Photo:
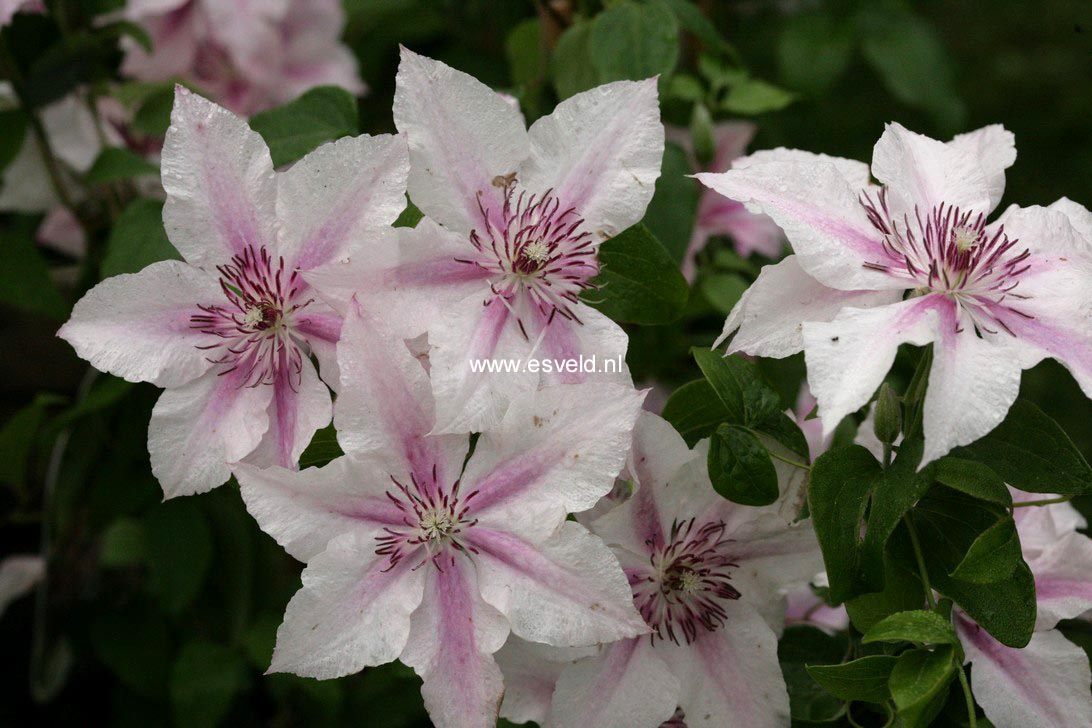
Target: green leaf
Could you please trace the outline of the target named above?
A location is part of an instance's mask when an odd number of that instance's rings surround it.
[[[18,223],[0,229],[0,249],[3,253],[3,263],[0,267],[0,301],[30,313],[42,315],[58,321],[66,318],[69,310],[51,279],[48,265],[32,235],[32,231],[27,224]]]
[[[663,0],[650,0],[644,3],[621,2],[609,7],[595,18],[589,40],[591,61],[598,73],[600,83],[619,80],[640,80],[659,75],[669,75],[674,69],[679,56],[678,22],[670,6]]]
[[[787,106],[795,100],[795,95],[765,81],[751,78],[744,78],[731,85],[727,96],[720,104],[720,110],[738,114],[753,115],[779,110]]]
[[[728,273],[714,273],[703,278],[700,283],[699,288],[705,298],[715,310],[723,315],[727,316],[738,302],[749,286],[748,282],[739,275]]]
[[[98,38],[84,30],[65,36],[39,54],[30,65],[22,89],[21,97],[29,107],[35,109],[48,105],[65,97],[79,86],[105,76],[105,69],[109,54],[114,53],[115,43],[107,38]]]
[[[0,112],[0,175],[16,157],[22,148],[27,132],[27,121],[25,113],[19,109],[7,109]]]
[[[889,687],[900,717],[907,728],[915,728],[928,725],[940,710],[946,697],[949,684],[955,674],[956,667],[953,660],[954,650],[952,646],[946,645],[932,651],[916,649],[902,653],[898,658],[889,678]]]
[[[662,415],[680,434],[690,448],[699,440],[712,434],[720,423],[726,420],[729,415],[710,383],[703,378],[686,383],[671,394],[662,411]]]
[[[139,108],[134,115],[133,126],[138,130],[150,136],[157,137],[164,136],[170,124],[170,117],[174,99],[174,86],[170,84],[157,84],[153,87],[149,88],[141,100]]]
[[[538,18],[530,18],[516,25],[508,34],[505,40],[505,52],[512,81],[515,86],[525,89],[537,85],[545,75],[548,67],[548,61],[542,37],[541,25]]]
[[[1092,494],[1092,469],[1073,442],[1056,422],[1028,400],[1017,399],[1003,422],[989,434],[968,446],[955,449],[953,455],[982,463],[993,469],[1003,481],[1021,490],[1039,493],[1058,493],[1064,495]]]
[[[699,367],[713,388],[728,414],[728,420],[734,424],[753,425],[765,420],[780,411],[780,403],[776,393],[764,382],[753,363],[740,356],[724,356],[719,352],[708,349],[694,348],[692,353]]]
[[[848,641],[845,633],[830,635],[815,627],[806,625],[794,625],[786,628],[778,644],[778,657],[789,694],[791,713],[794,726],[807,726],[825,723],[836,719],[843,711],[842,703],[821,686],[809,672],[807,665],[835,663],[841,660],[847,651]]]
[[[688,176],[692,171],[688,157],[681,147],[671,142],[665,145],[661,174],[657,181],[654,195],[648,206],[644,220],[651,233],[661,242],[676,265],[681,264],[685,256],[697,212],[700,190]]]
[[[126,20],[117,20],[97,27],[96,32],[99,36],[111,40],[115,40],[127,37],[137,42],[146,53],[151,54],[154,50],[152,38],[144,27],[134,22]]]
[[[411,228],[416,227],[419,222],[423,219],[424,214],[411,202],[407,199],[406,206],[393,224],[394,227],[407,227]]]
[[[194,501],[176,499],[161,504],[146,517],[145,528],[150,577],[148,586],[168,614],[179,614],[193,602],[204,583],[212,560],[213,550],[211,529]]]
[[[195,640],[184,645],[172,669],[170,679],[170,694],[173,711],[177,724],[187,726],[217,726],[226,714],[234,698],[246,686],[248,675],[243,656],[229,648],[203,640]]]
[[[828,89],[837,79],[843,75],[849,64],[854,46],[854,37],[852,24],[835,19],[825,12],[820,10],[792,15],[785,24],[777,48],[781,80],[789,87],[811,95],[819,95]]]
[[[845,607],[854,626],[858,631],[865,633],[874,625],[894,613],[923,608],[925,604],[923,586],[916,572],[905,568],[885,553],[884,570],[884,587],[881,591],[864,594],[847,601]]]
[[[703,14],[700,8],[689,0],[668,0],[668,5],[675,16],[681,28],[691,33],[703,43],[707,48],[723,52],[732,52],[732,47],[721,35],[714,24]]]
[[[989,466],[979,462],[948,456],[937,461],[935,475],[937,481],[973,497],[1007,506],[1012,504],[1011,495],[1002,478]]]
[[[100,660],[107,665],[123,685],[147,698],[155,698],[165,693],[172,647],[169,626],[161,613],[144,604],[140,604],[105,612],[94,618],[89,629],[90,640]]]
[[[904,641],[928,644],[958,644],[959,640],[950,622],[938,613],[924,610],[913,610],[893,614],[874,625],[863,635],[862,642],[899,642]]]
[[[910,106],[928,111],[943,130],[952,131],[961,126],[966,114],[966,107],[960,99],[954,82],[953,65],[943,42],[935,28],[927,21],[906,10],[883,3],[868,4],[860,16],[863,55],[878,73],[893,96]]]
[[[972,544],[965,557],[951,573],[952,578],[974,584],[992,584],[1009,578],[1023,561],[1022,549],[1015,522],[1011,517],[1005,517],[981,534]]]
[[[830,585],[830,599],[836,604],[869,589],[861,589],[859,584],[867,580],[862,571],[862,557],[863,541],[861,532],[871,492],[883,475],[880,465],[868,450],[858,444],[844,448],[832,449],[816,459],[811,471],[808,500],[812,521],[822,550]]]
[[[890,694],[888,685],[891,673],[897,661],[897,657],[885,655],[874,655],[861,658],[844,664],[808,666],[808,673],[831,694],[845,701],[861,701],[881,704],[887,701]]]
[[[288,104],[253,116],[250,121],[250,126],[261,135],[269,146],[274,165],[280,167],[296,161],[324,143],[346,136],[359,135],[359,118],[356,99],[348,91],[336,86],[320,86],[310,90]]]
[[[585,292],[584,300],[617,322],[650,325],[668,323],[681,315],[689,295],[689,289],[677,266],[662,245],[644,225],[638,224],[603,242],[599,249],[600,273],[592,282],[601,288]]]
[[[40,392],[30,404],[14,413],[0,429],[0,452],[3,456],[0,460],[0,483],[5,483],[25,492],[28,482],[28,465],[37,439],[50,407],[63,402],[63,397]]]
[[[139,198],[132,201],[118,218],[109,236],[101,267],[101,274],[103,278],[126,273],[136,273],[153,263],[165,260],[182,260],[180,255],[167,237],[162,218],[163,202],[158,200]]]
[[[578,22],[566,30],[560,37],[553,53],[551,66],[555,90],[562,100],[589,89],[599,84],[599,76],[592,62],[590,44],[593,24],[588,22]]]
[[[110,525],[103,534],[100,552],[100,563],[107,567],[127,567],[143,563],[146,559],[146,535],[144,525],[135,519],[129,518],[120,518]]]
[[[337,440],[337,434],[332,424],[317,431],[306,449],[301,455],[299,465],[301,469],[315,466],[322,467],[344,453]]]
[[[128,179],[143,176],[159,176],[159,168],[131,150],[117,147],[104,148],[84,177],[86,183],[97,184]]]
[[[92,414],[100,412],[113,406],[123,399],[128,393],[132,391],[135,385],[122,379],[107,375],[100,375],[85,396],[70,407],[64,410],[49,422],[49,431],[55,433]]]
[[[738,425],[721,424],[712,438],[707,458],[708,470],[714,490],[723,497],[740,504],[755,506],[769,505],[777,500],[779,493],[777,474],[768,451],[751,431]]]

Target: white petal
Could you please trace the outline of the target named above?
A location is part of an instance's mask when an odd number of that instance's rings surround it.
[[[425,595],[421,605],[413,615],[410,637],[401,658],[404,663],[411,666],[423,679],[422,694],[431,719],[438,728],[495,728],[503,691],[502,676],[492,656],[504,644],[509,632],[507,622],[502,615],[482,600],[478,590],[474,567],[466,558],[447,554],[434,567],[431,563],[422,569],[426,575]]]
[[[536,121],[529,130],[531,156],[521,173],[521,185],[538,193],[552,188],[564,207],[574,206],[586,228],[599,238],[611,237],[640,221],[653,194],[660,171],[664,146],[664,132],[658,108],[657,79],[649,79],[641,82],[623,81],[602,85],[562,101],[551,114]]]
[[[207,352],[196,347],[209,344],[210,337],[193,329],[190,316],[205,314],[198,306],[222,303],[224,297],[215,277],[180,261],[162,261],[153,264],[138,273],[118,275],[104,280],[89,291],[74,307],[71,318],[57,334],[70,343],[79,355],[98,369],[132,382],[148,381],[161,387],[175,387],[195,379],[211,367]]]
[[[1074,619],[1092,609],[1092,540],[1080,533],[1069,532],[1063,534],[1038,557],[1027,559],[1035,577],[1037,610],[1036,630],[1052,629],[1061,619]],[[1038,507],[1026,507],[1019,510],[1038,510]],[[1020,529],[1022,539],[1025,529]]]
[[[832,320],[845,307],[864,308],[896,302],[901,298],[899,291],[847,291],[827,287],[805,272],[800,266],[797,256],[790,255],[779,263],[763,267],[758,277],[737,303],[726,320],[723,332],[714,343],[715,348],[735,331],[735,336],[729,345],[728,353],[741,351],[751,355],[778,358],[789,356],[803,349],[803,326],[806,321],[826,322]]]
[[[302,576],[303,586],[289,602],[283,623],[278,631],[270,672],[287,672],[319,679],[330,679],[358,672],[365,667],[387,663],[397,658],[405,647],[410,633],[411,615],[422,601],[424,572],[413,568],[415,561],[408,559],[389,570],[387,558],[374,554],[375,540],[345,534],[332,540],[326,549],[311,560]]]
[[[1020,649],[1007,647],[994,640],[986,631],[962,615],[956,622],[967,661],[971,663],[971,678],[974,697],[992,723],[999,728],[1068,728],[1081,725],[1092,725],[1092,695],[1088,690],[1092,678],[1086,653],[1055,630],[1035,633],[1026,647]]]
[[[868,164],[860,161],[801,150],[781,148],[766,150],[759,150],[734,161],[730,167],[737,169],[744,169],[751,166],[773,162],[797,162],[803,164],[821,163],[834,165],[852,188],[863,189],[871,185],[871,172]]]
[[[627,387],[591,382],[583,384],[554,386],[515,401],[496,430],[483,433],[463,476],[463,492],[477,491],[473,503],[475,515],[485,526],[514,531],[537,543],[552,533],[566,513],[587,510],[612,488],[614,480],[622,468],[643,395]]]
[[[575,522],[566,521],[555,535],[540,544],[531,543],[516,533],[478,525],[468,531],[467,542],[478,550],[473,556],[483,599],[508,617],[513,633],[524,639],[556,646],[587,646],[647,633],[648,628],[634,606],[630,587],[617,560],[603,542]]]
[[[783,229],[801,267],[808,273],[826,285],[845,290],[875,290],[889,288],[905,288],[905,283],[876,270],[865,267],[865,263],[884,263],[889,257],[881,242],[881,235],[871,224],[859,199],[861,188],[847,180],[840,166],[828,160],[800,159],[793,155],[790,159],[755,163],[750,166],[736,167],[722,174],[697,174],[697,179],[726,198],[744,203],[751,212],[767,214]]]
[[[219,377],[215,371],[209,371],[197,379],[181,387],[165,391],[154,407],[149,426],[148,444],[153,472],[159,481],[167,498],[205,492],[223,483],[231,474],[229,464],[241,460],[256,448],[269,426],[267,408],[272,395],[272,386],[246,387],[245,372],[238,371]]]
[[[163,214],[168,237],[185,259],[194,265],[209,268],[226,262],[249,247],[257,251],[264,247],[275,253],[276,182],[268,149],[260,135],[253,131],[239,117],[178,85],[162,156],[162,183],[168,195]]]
[[[505,644],[494,656],[504,678],[505,691],[500,713],[501,717],[516,723],[534,721],[540,724],[546,724],[557,680],[565,669],[577,660],[598,654],[597,648],[558,648],[526,641],[511,634]]]
[[[946,145],[957,154],[976,158],[984,174],[989,191],[990,209],[994,209],[1000,201],[1005,187],[1005,170],[1013,164],[1016,158],[1015,140],[1013,134],[1001,125],[993,124],[968,133],[958,135]]]
[[[293,557],[306,562],[322,551],[332,538],[350,532],[362,543],[381,535],[384,527],[404,525],[404,514],[384,495],[392,486],[387,472],[371,460],[347,457],[338,457],[325,466],[297,471],[279,467],[260,468],[242,462],[233,467],[247,509],[263,531],[270,535]]]
[[[946,454],[953,448],[971,443],[988,433],[1001,423],[1018,394],[1022,369],[1018,354],[1013,351],[1012,337],[1005,333],[981,338],[976,334],[973,324],[965,314],[951,307],[938,308],[938,335],[935,343],[923,418],[925,446],[921,467]]]
[[[609,381],[632,386],[632,379],[625,361],[629,337],[622,328],[607,316],[590,307],[581,305],[574,308],[581,322],[574,322],[563,316],[555,315],[551,317],[540,309],[531,306],[528,336],[537,344],[527,356],[538,360],[542,366],[539,387],[560,383],[571,384],[592,380]],[[568,361],[576,362],[569,366]]]
[[[751,607],[738,601],[723,603],[728,616],[723,625],[714,632],[701,631],[694,643],[678,645],[664,642],[661,654],[683,686],[679,704],[683,711],[688,728],[748,728],[779,727],[789,724],[789,699],[777,656],[777,638],[773,631]]]
[[[345,255],[354,240],[367,240],[370,230],[391,225],[405,206],[405,188],[409,165],[405,137],[388,135],[374,136],[362,135],[338,140],[319,147],[277,177],[277,213],[282,226],[280,252],[302,270],[307,270]]]
[[[499,210],[503,202],[502,185],[494,185],[494,179],[516,172],[528,154],[529,146],[521,115],[500,96],[473,77],[403,48],[397,77],[393,111],[396,127],[407,137],[410,153],[409,196],[422,212],[452,230],[467,233],[482,224],[479,202],[488,211]]]
[[[436,482],[449,485],[458,479],[468,445],[467,435],[430,436],[435,422],[434,406],[428,378],[421,362],[416,359],[401,339],[392,337],[381,325],[354,303],[344,323],[338,349],[342,386],[337,405],[336,420],[339,443],[346,452],[356,456],[370,458],[385,466],[389,474],[407,483],[409,478],[421,484]]]
[[[13,555],[0,560],[0,616],[12,602],[28,592],[44,577],[46,569],[45,560],[36,555]]]
[[[1073,227],[1083,239],[1088,249],[1092,251],[1092,213],[1086,207],[1064,197],[1050,205],[1048,209],[1056,210],[1066,215]]]
[[[964,141],[950,145],[910,131],[894,122],[887,125],[873,152],[872,172],[876,179],[885,184],[893,195],[892,205],[901,213],[912,213],[916,205],[925,214],[940,203],[985,213],[992,210],[992,194],[997,193],[998,162],[992,145],[980,150],[977,143]],[[1005,150],[1000,150],[995,153],[1003,159]],[[990,142],[1000,141],[991,137]],[[980,157],[984,151],[988,156]]]
[[[935,339],[937,310],[952,305],[950,301],[935,294],[871,309],[846,308],[829,323],[807,322],[804,327],[804,345],[809,387],[819,403],[819,415],[823,422],[825,435],[831,433],[841,420],[867,403],[892,365],[899,345],[907,343],[921,346]]]
[[[613,643],[602,648],[598,655],[578,662],[564,670],[557,682],[550,715],[549,726],[594,726],[598,728],[657,728],[674,714],[682,690],[678,677],[671,672],[647,638],[634,638]]]

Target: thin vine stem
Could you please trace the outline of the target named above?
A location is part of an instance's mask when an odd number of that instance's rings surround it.
[[[802,463],[779,455],[768,449],[768,453],[771,457],[793,466],[807,471],[811,471],[811,466],[805,463]]]
[[[911,519],[908,514],[904,514],[902,520],[906,525],[911,542],[919,572],[924,588],[926,600],[930,610],[935,610],[937,605],[934,597],[918,535]]]
[[[977,721],[973,696],[963,667],[960,664],[957,668],[959,679],[964,696],[968,715],[969,728],[977,728]]]
[[[1041,506],[1063,503],[1070,501],[1075,496],[1071,495],[1066,495],[1053,498],[1044,499],[1020,502],[1014,502],[1011,507],[1014,508]]]

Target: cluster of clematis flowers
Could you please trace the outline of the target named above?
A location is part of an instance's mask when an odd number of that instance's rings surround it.
[[[641,219],[659,173],[664,141],[655,80],[612,83],[575,96],[526,130],[519,109],[465,73],[403,50],[395,102],[396,136],[346,138],[319,148],[283,172],[274,171],[264,141],[234,114],[179,86],[162,155],[165,230],[183,258],[103,281],[82,299],[59,334],[96,367],[131,381],[148,381],[166,389],[153,411],[148,438],[153,470],[168,497],[204,492],[236,475],[247,507],[261,527],[307,567],[278,634],[271,670],[327,679],[398,659],[422,676],[425,705],[438,726],[493,726],[504,701],[519,700],[518,677],[504,675],[509,645],[587,653],[581,672],[594,674],[611,658],[634,665],[624,684],[676,670],[652,711],[662,722],[688,709],[690,725],[717,725],[727,712],[745,712],[771,724],[788,716],[788,699],[776,659],[776,635],[784,620],[784,591],[813,577],[821,566],[809,522],[797,522],[803,474],[786,465],[781,502],[764,510],[734,506],[715,495],[704,472],[705,442],[691,452],[666,422],[646,413],[627,373],[493,376],[470,372],[471,358],[624,356],[625,332],[578,297],[598,273],[598,245]],[[299,469],[299,457],[315,432],[332,420],[344,455],[320,468]],[[703,662],[709,654],[724,668],[742,658],[756,662],[741,690]],[[404,206],[406,191],[426,216],[415,228],[391,228]],[[594,710],[575,698],[565,710]],[[761,694],[779,706],[770,714]]]
[[[890,124],[875,147],[871,169],[863,163],[795,150],[762,151],[737,161],[728,173],[696,175],[710,188],[772,218],[785,232],[794,254],[764,270],[728,317],[720,342],[734,334],[728,350],[778,358],[803,351],[825,434],[870,400],[890,367],[900,344],[934,345],[924,410],[925,464],[988,433],[1002,421],[1018,393],[1021,371],[1051,356],[1067,367],[1088,396],[1092,392],[1092,213],[1065,198],[1048,207],[1010,207],[992,223],[989,218],[1004,190],[1004,170],[1016,160],[1012,135],[999,126],[987,127],[943,143]]]
[[[366,88],[358,73],[357,62],[350,50],[339,42],[345,21],[341,0],[249,0],[245,2],[224,2],[220,0],[128,0],[123,17],[144,27],[154,43],[151,53],[136,43],[128,43],[121,73],[143,81],[185,80],[237,114],[248,115],[285,103],[315,85],[338,85],[359,96]]]

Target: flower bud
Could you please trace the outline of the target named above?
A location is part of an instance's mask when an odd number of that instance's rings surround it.
[[[884,383],[881,387],[876,402],[874,420],[874,432],[880,442],[888,445],[893,444],[900,434],[902,426],[902,416],[900,398],[888,384]]]

